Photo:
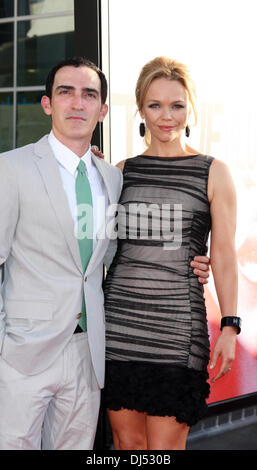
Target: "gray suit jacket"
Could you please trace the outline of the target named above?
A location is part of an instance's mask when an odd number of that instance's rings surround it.
[[[81,309],[82,288],[85,293],[89,344],[95,372],[100,388],[104,383],[105,341],[104,299],[102,290],[103,262],[110,241],[105,235],[105,225],[98,233],[96,246],[86,271],[83,276],[78,242],[74,234],[74,225],[62,183],[57,162],[45,136],[38,142],[0,155],[0,265],[5,262],[5,275],[0,297],[0,353],[7,362],[23,374],[31,375],[41,372],[51,365],[71,338],[78,322],[77,316]],[[110,204],[117,203],[122,188],[122,175],[120,170],[93,155],[93,160],[103,179],[107,189]]]

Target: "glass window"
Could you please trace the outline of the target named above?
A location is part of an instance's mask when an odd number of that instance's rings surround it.
[[[17,147],[19,147],[34,142],[38,140],[44,135],[50,132],[51,126],[51,118],[45,114],[42,108],[41,104],[41,100],[42,92],[19,92],[17,95],[17,131],[16,129]]]
[[[8,87],[13,86],[13,23],[5,23],[1,24],[0,31],[0,87]]]
[[[55,1],[49,0],[18,0],[18,15],[33,15],[64,12],[65,11],[73,11],[74,7],[74,0],[53,0]]]
[[[22,21],[18,23],[18,54],[17,83],[18,86],[31,86],[44,85],[46,77],[52,66],[64,58],[74,55],[74,16],[65,16],[63,17],[58,17],[39,19],[35,19],[28,21]]]
[[[14,13],[14,0],[0,0],[0,18],[2,18],[13,17]]]
[[[1,135],[0,144],[0,153],[13,149],[13,93],[0,93],[0,137]]]

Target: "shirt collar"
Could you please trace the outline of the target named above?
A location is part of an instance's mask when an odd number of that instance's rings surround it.
[[[48,137],[48,141],[58,162],[68,171],[74,176],[76,172],[80,159],[75,153],[59,141],[55,136],[52,130]],[[85,163],[88,176],[89,176],[92,170],[91,146],[90,145],[87,151],[81,158]]]

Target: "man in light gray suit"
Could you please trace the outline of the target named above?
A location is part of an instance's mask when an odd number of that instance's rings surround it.
[[[2,154],[0,160],[0,265],[5,264],[5,275],[0,297],[0,449],[92,449],[96,430],[100,399],[100,390],[104,384],[105,343],[104,306],[102,283],[104,256],[108,265],[112,258],[106,229],[115,222],[107,217],[108,208],[118,201],[122,185],[122,175],[119,169],[108,164],[91,152],[90,141],[97,122],[103,120],[107,112],[106,98],[107,84],[103,73],[92,63],[82,58],[73,58],[57,65],[49,74],[46,85],[46,94],[42,99],[43,110],[52,117],[52,132],[36,143]],[[89,190],[91,201],[84,205],[93,207],[92,236],[92,247],[81,256],[79,230],[75,230],[78,218],[78,190],[77,181],[81,177]],[[196,263],[202,277],[206,276],[204,265]],[[84,258],[88,258],[88,265],[84,266]],[[84,169],[81,174],[81,161]]]
[[[42,449],[91,449],[94,442],[100,399],[100,391],[104,383],[104,364],[105,346],[104,307],[102,285],[104,256],[108,247],[109,239],[105,235],[106,213],[110,204],[117,203],[122,185],[122,175],[119,169],[110,165],[92,153],[90,147],[91,138],[97,122],[102,122],[107,112],[106,98],[107,86],[103,73],[93,64],[81,58],[60,63],[49,74],[46,87],[46,94],[42,99],[43,110],[52,117],[52,132],[38,142],[1,155],[0,162],[0,265],[5,262],[5,273],[0,303],[0,449],[41,449],[41,430],[43,423]],[[80,160],[84,161],[90,186],[93,206],[93,253],[84,273],[78,242],[74,231],[77,215],[76,186],[77,167]],[[86,307],[86,328],[82,329],[78,324],[81,317],[83,293]]]

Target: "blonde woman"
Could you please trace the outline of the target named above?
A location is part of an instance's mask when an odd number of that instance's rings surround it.
[[[158,57],[144,66],[139,77],[136,88],[137,106],[143,121],[140,127],[141,136],[146,131],[147,149],[143,154],[123,161],[118,165],[123,172],[124,180],[120,203],[126,214],[125,219],[120,218],[118,249],[105,282],[105,300],[107,335],[105,399],[116,449],[185,449],[188,432],[191,426],[204,416],[209,389],[208,378],[209,344],[203,288],[196,277],[190,264],[195,255],[206,255],[208,237],[211,228],[210,256],[217,294],[222,314],[221,332],[212,354],[213,381],[217,380],[230,370],[235,355],[236,335],[240,330],[240,319],[236,317],[237,303],[237,267],[234,240],[236,221],[236,199],[234,186],[227,166],[217,159],[204,155],[189,146],[186,139],[190,132],[189,123],[196,117],[195,96],[194,86],[186,66],[168,58]],[[167,237],[163,226],[169,227],[174,239]],[[144,227],[143,236],[137,223],[140,217]],[[146,212],[138,214],[139,208]],[[220,365],[215,368],[219,357]],[[167,210],[170,205],[169,217]]]

